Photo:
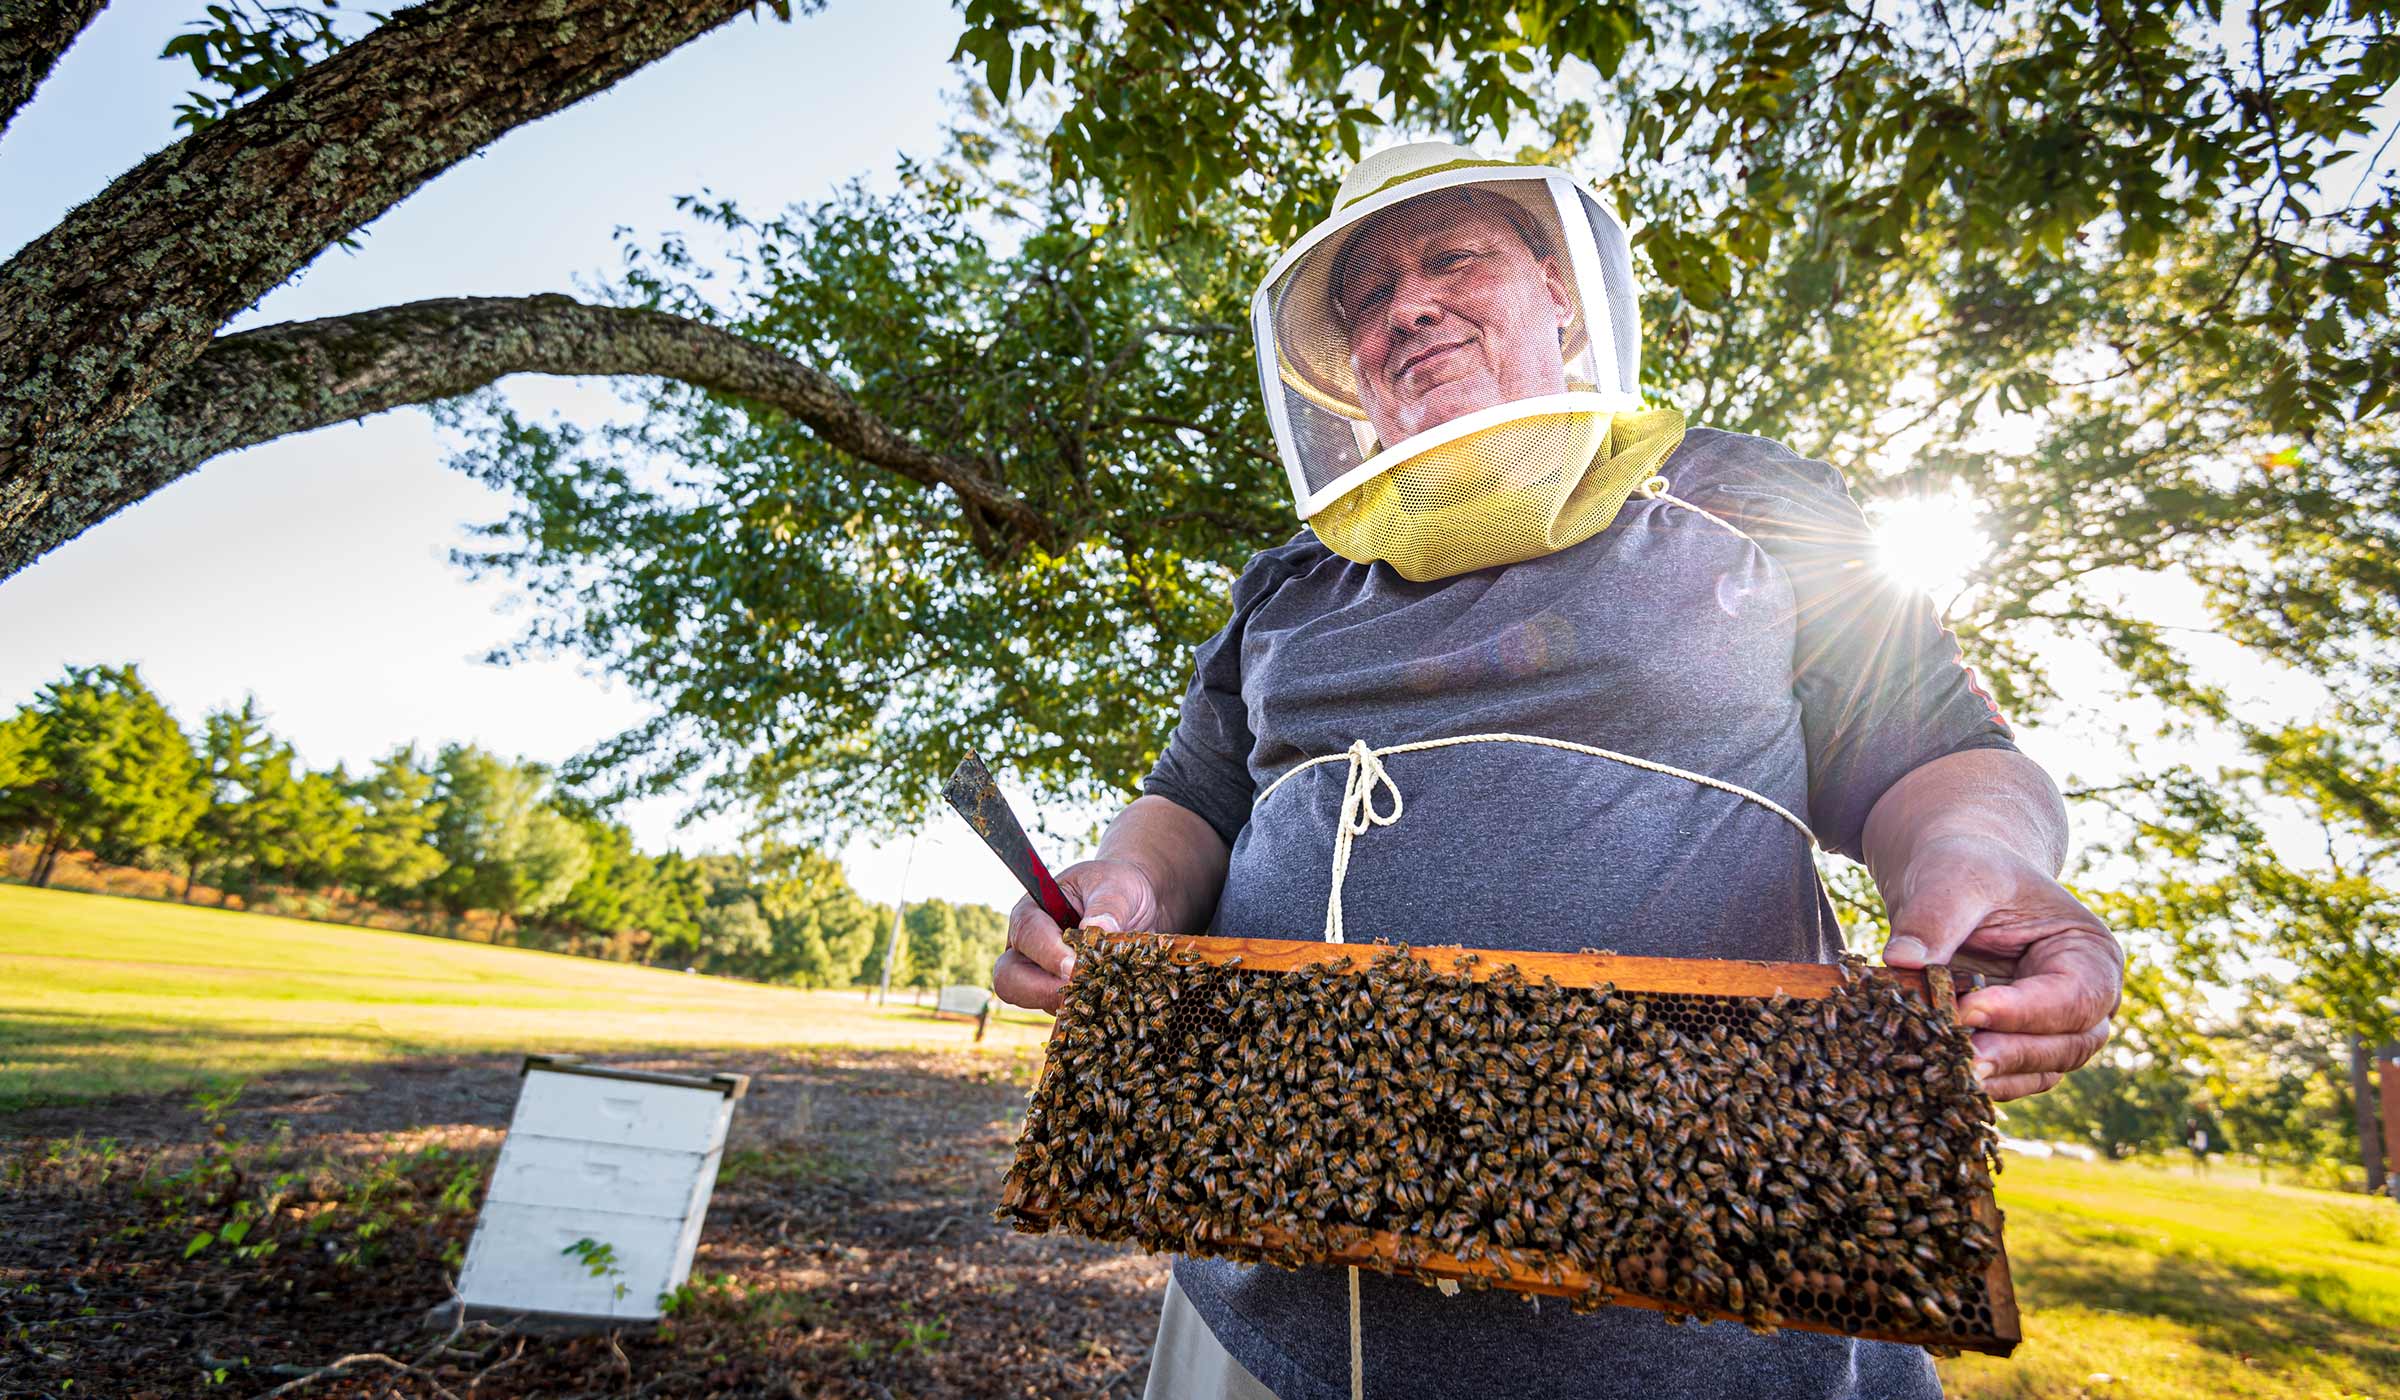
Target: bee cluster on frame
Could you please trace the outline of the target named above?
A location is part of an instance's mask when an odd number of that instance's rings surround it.
[[[1942,971],[1904,974],[1847,959],[1840,968],[1287,943],[1074,932],[1078,960],[1028,1113],[998,1217],[1029,1233],[1055,1229],[1160,1251],[1302,1266],[1345,1263],[1404,1276],[1562,1296],[1579,1308],[1625,1303],[1689,1315],[2007,1354],[2019,1332],[1992,1193],[1998,1141]]]

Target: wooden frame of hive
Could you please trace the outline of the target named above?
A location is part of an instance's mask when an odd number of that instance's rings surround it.
[[[1826,997],[1856,974],[1838,965],[1479,950],[1448,946],[1402,948],[1294,941],[1080,931],[1079,937],[1106,943],[1154,941],[1197,963],[1254,973],[1287,973],[1351,961],[1397,951],[1439,970],[1485,982],[1509,966],[1529,981],[1548,979],[1561,988],[1613,988],[1617,993],[1768,999],[1780,994],[1796,1002]],[[1525,1293],[1574,1298],[1602,1290],[1608,1303],[1709,1319],[1744,1320],[1742,1314],[1718,1307],[1650,1296],[1585,1274],[1568,1261],[1552,1259],[1536,1270],[1405,1247],[1394,1232],[1350,1228],[1348,1243],[1310,1261],[1435,1280],[1458,1280]],[[1988,1313],[1989,1325],[1936,1327],[1924,1324],[1836,1326],[1786,1314],[1777,1324],[1787,1328],[2007,1356],[2021,1339],[2021,1327],[1989,1174],[1984,1172],[1970,1198],[1971,1219],[1991,1238],[1991,1257],[1976,1281],[1983,1289],[1978,1318]],[[1061,1204],[1049,1189],[1029,1179],[1023,1142],[1004,1186],[1000,1216],[1023,1233],[1049,1231]],[[1948,968],[1877,969],[1873,972],[1956,1025],[1956,1003]],[[1242,1235],[1209,1235],[1225,1255],[1240,1258],[1276,1257],[1287,1242],[1262,1222]]]

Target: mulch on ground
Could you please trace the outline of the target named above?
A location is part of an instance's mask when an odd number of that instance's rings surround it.
[[[141,1099],[0,1115],[0,1397],[395,1396],[933,1397],[1138,1395],[1166,1272],[1164,1260],[1064,1238],[1018,1236],[990,1219],[1030,1087],[1031,1062],[988,1056],[825,1052],[745,1059],[645,1058],[610,1062],[679,1072],[748,1071],[754,1080],[735,1120],[687,1296],[663,1326],[577,1338],[525,1337],[487,1327],[427,1331],[424,1314],[446,1297],[518,1087],[514,1060],[433,1060],[260,1079],[234,1099]]]

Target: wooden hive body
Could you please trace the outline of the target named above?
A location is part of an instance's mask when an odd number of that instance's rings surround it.
[[[725,1073],[704,1078],[582,1064],[573,1057],[537,1055],[525,1059],[519,1099],[485,1195],[458,1282],[459,1298],[472,1315],[647,1320],[661,1316],[660,1298],[686,1281],[709,1204],[731,1118],[748,1085],[746,1076]],[[578,1243],[607,1250],[597,1263]]]
[[[1997,1151],[1946,971],[1402,947],[1077,932],[1078,965],[1004,1190],[1000,1218],[1031,1234],[1056,1229],[1163,1250],[1296,1266],[1341,1265],[1610,1305],[2007,1355],[2021,1335],[1990,1179]]]

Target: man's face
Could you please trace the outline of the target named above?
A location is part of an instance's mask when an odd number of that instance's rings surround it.
[[[1499,212],[1447,200],[1398,207],[1361,231],[1345,258],[1335,296],[1350,335],[1351,363],[1370,423],[1385,446],[1470,412],[1537,395],[1564,393],[1566,380],[1560,351],[1562,331],[1572,318],[1573,304],[1554,257],[1537,257],[1510,221]]]

